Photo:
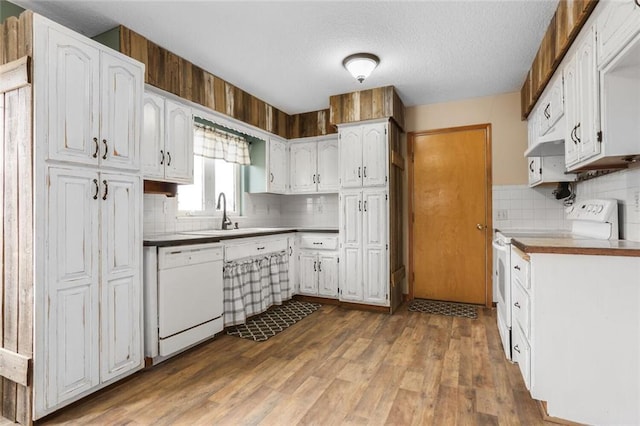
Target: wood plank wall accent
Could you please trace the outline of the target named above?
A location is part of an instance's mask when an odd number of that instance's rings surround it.
[[[280,136],[287,138],[289,115],[274,107],[167,50],[129,29],[120,25],[120,51],[124,54],[133,58],[145,64],[145,82],[151,85],[216,111]]]
[[[25,56],[19,60],[6,62],[31,48],[31,14],[22,14],[19,19],[10,19],[0,26],[2,60],[4,64],[0,66],[0,182],[0,231],[2,238],[0,256],[3,260],[3,267],[0,276],[0,302],[3,308],[0,317],[0,392],[1,396],[0,415],[12,421],[30,425],[32,421],[32,373],[30,369],[33,355],[33,341],[34,271],[33,246],[34,227],[33,218],[33,151],[32,128],[32,92],[29,63],[31,58]]]
[[[526,119],[573,42],[598,3],[598,0],[560,0],[555,13],[551,20],[529,72],[526,77],[521,90],[521,110],[522,120]]]
[[[330,97],[330,123],[335,125],[362,121],[381,118],[392,118],[403,132],[405,125],[405,108],[400,98],[396,92],[394,86],[383,87],[337,95]]]
[[[392,119],[389,124],[389,168],[390,172],[389,187],[389,234],[390,238],[389,245],[390,267],[390,308],[392,313],[403,303],[403,290],[402,281],[405,276],[405,268],[403,254],[404,245],[403,230],[403,221],[404,217],[403,204],[403,178],[405,166],[405,161],[401,153],[401,129]]]
[[[337,127],[333,125],[329,122],[330,113],[329,109],[310,112],[292,115],[289,116],[288,136],[290,139],[319,136],[337,133]]]

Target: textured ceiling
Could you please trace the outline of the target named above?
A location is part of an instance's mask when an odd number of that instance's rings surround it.
[[[121,23],[171,51],[290,114],[327,108],[330,95],[389,85],[394,85],[407,106],[429,104],[495,94],[519,90],[559,0],[523,1],[284,1],[125,1],[13,0],[16,4],[31,9],[86,35],[94,36]],[[358,83],[342,67],[343,57],[361,51],[373,53],[381,58],[381,64],[363,84]]]

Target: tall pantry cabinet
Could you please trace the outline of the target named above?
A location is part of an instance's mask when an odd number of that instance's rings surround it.
[[[19,215],[31,218],[33,229],[33,252],[20,267],[22,271],[29,265],[33,275],[33,347],[26,396],[22,389],[18,391],[18,407],[27,413],[9,417],[27,423],[40,418],[143,367],[142,336],[142,182],[140,172],[140,136],[144,74],[144,65],[38,15],[30,14],[29,26],[21,29],[26,44],[32,42],[32,66],[33,118],[32,122],[33,188],[33,206],[31,211],[21,211]],[[3,398],[11,398],[5,391]]]

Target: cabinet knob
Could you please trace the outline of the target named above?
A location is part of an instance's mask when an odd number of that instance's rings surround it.
[[[518,345],[516,343],[513,348],[516,352],[521,353],[521,352]]]
[[[520,309],[521,307],[519,303],[520,302],[515,302],[514,305],[515,307]]]
[[[478,223],[477,225],[476,223],[476,228],[479,230],[483,230],[485,229],[484,225]]]
[[[520,271],[521,269],[519,265],[515,265],[514,268],[516,270]]]

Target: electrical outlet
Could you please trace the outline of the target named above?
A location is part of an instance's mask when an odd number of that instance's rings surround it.
[[[508,220],[508,210],[504,209],[499,209],[497,210],[496,211],[496,216],[497,220]]]

